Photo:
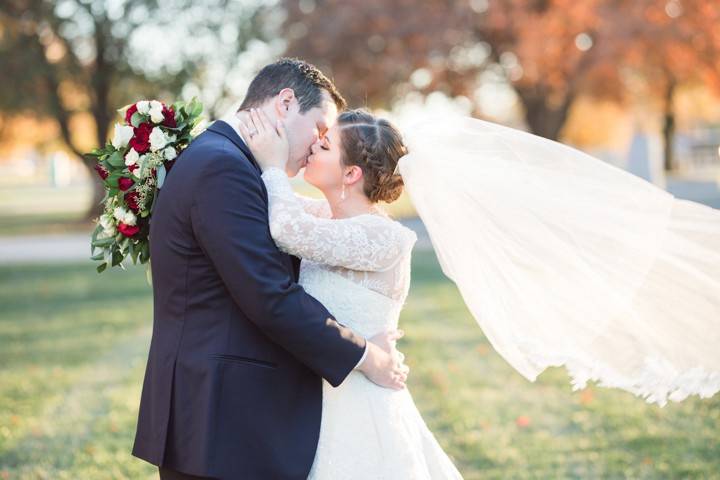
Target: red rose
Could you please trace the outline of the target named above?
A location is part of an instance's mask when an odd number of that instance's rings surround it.
[[[146,122],[135,128],[134,129],[134,134],[133,138],[129,142],[129,146],[135,149],[138,153],[142,154],[147,152],[150,146],[149,137],[152,131],[153,127],[150,123]]]
[[[177,125],[175,119],[175,113],[171,107],[168,107],[163,104],[163,108],[162,112],[164,117],[164,120],[161,125],[171,128],[175,128]]]
[[[131,119],[134,113],[136,113],[138,109],[137,108],[137,104],[133,104],[132,106],[127,109],[125,116],[125,120],[127,125],[131,125]]]
[[[121,191],[126,191],[135,183],[132,179],[124,177],[122,177],[118,179],[118,186]]]
[[[140,229],[140,227],[127,225],[121,222],[120,221],[117,228],[119,232],[123,235],[127,237],[131,237],[138,233]]]
[[[131,173],[133,172],[138,168],[139,168],[137,164],[133,164],[129,166],[128,165],[128,169]]]
[[[139,211],[138,199],[138,195],[136,191],[125,193],[124,197],[125,201],[128,206],[134,213],[138,213]]]
[[[94,165],[94,168],[103,181],[104,180],[108,177],[109,173],[101,164],[98,163]]]

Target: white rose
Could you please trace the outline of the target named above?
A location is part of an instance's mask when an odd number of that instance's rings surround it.
[[[137,151],[133,148],[131,148],[125,157],[125,165],[127,166],[131,166],[137,163],[139,159],[139,155]]]
[[[158,124],[163,122],[164,118],[162,110],[162,104],[158,101],[154,100],[150,102],[150,108],[149,112],[152,122]]]
[[[103,229],[106,230],[111,229],[109,228],[114,228],[114,223],[111,215],[106,214],[102,214],[100,218],[99,222]]]
[[[173,160],[177,157],[177,153],[175,149],[172,147],[168,147],[164,149],[163,153],[166,160]]]
[[[98,233],[97,238],[100,239],[113,237],[115,236],[117,232],[115,227],[113,225],[111,228],[105,229]]]
[[[121,221],[125,224],[129,226],[134,226],[136,223],[136,216],[131,211],[127,211],[122,220]]]
[[[151,108],[150,112],[150,116],[153,123],[157,124],[161,124],[164,120],[164,116],[162,112],[162,110],[152,110]]]
[[[128,143],[134,134],[133,127],[120,124],[116,124],[113,138],[111,142],[113,146],[117,149],[121,149],[126,147]]]
[[[122,222],[127,212],[123,207],[116,207],[113,212],[113,214],[114,218]]]
[[[154,127],[149,137],[150,143],[150,149],[153,153],[165,147],[168,143],[168,139],[159,127]]]
[[[148,114],[150,107],[150,102],[149,102],[145,100],[137,102],[137,111],[142,114]]]

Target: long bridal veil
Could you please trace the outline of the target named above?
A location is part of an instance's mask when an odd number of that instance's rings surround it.
[[[520,131],[468,117],[427,120],[404,132],[410,153],[400,160],[399,169],[413,203],[426,226],[444,273],[457,284],[465,303],[495,349],[526,378],[532,381],[549,366],[566,366],[575,388],[583,388],[588,381],[623,389],[663,406],[668,399],[679,401],[690,395],[711,396],[720,390],[720,211],[697,203],[682,200],[625,171],[569,147]]]

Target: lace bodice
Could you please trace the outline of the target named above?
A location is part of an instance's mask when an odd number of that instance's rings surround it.
[[[330,209],[325,200],[311,199],[294,194],[285,172],[271,167],[262,176],[268,191],[271,236],[282,251],[303,258],[303,263],[310,262],[389,298],[402,303],[407,295],[410,281],[410,253],[417,238],[414,232],[383,214],[366,214],[344,219],[332,219]]]

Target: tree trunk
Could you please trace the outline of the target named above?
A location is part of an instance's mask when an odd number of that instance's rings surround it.
[[[528,127],[532,133],[553,140],[557,141],[567,119],[569,108],[572,102],[573,97],[570,93],[563,99],[561,105],[553,105],[549,103],[548,97],[537,92],[529,92],[518,89],[518,94],[525,109],[525,119]]]
[[[95,32],[94,36],[95,42],[96,56],[92,72],[91,84],[92,88],[92,101],[91,110],[96,128],[96,137],[97,145],[101,146],[106,144],[111,117],[109,104],[110,100],[110,89],[113,71],[112,66],[107,60],[107,51],[106,40],[110,26],[105,17],[95,18]],[[86,219],[93,219],[102,214],[102,207],[101,203],[105,194],[105,188],[94,169],[94,160],[84,161],[86,167],[90,170],[93,181],[93,196],[91,205],[86,215]]]
[[[674,154],[675,119],[674,103],[673,101],[676,85],[674,81],[670,80],[665,91],[662,134],[663,138],[663,147],[664,169],[669,172],[675,169]]]
[[[94,166],[90,165],[83,158],[83,162],[90,171],[91,179],[93,190],[92,202],[85,216],[85,219],[92,220],[100,216],[104,212],[101,203],[105,195],[105,187],[94,169]]]

